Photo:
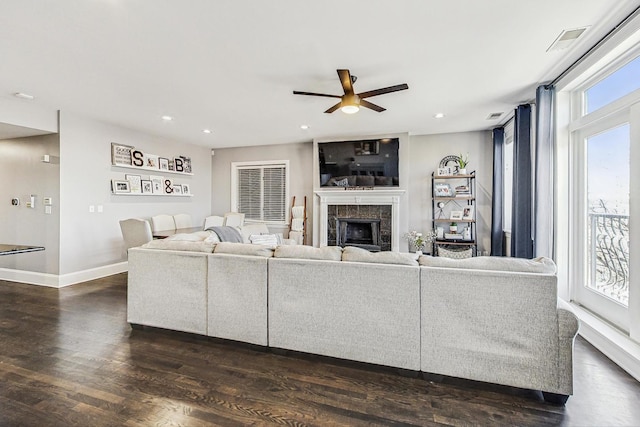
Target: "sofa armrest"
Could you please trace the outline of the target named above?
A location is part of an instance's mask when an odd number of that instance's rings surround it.
[[[573,339],[577,334],[579,327],[579,320],[569,303],[559,298],[558,298],[558,307],[559,338],[563,339]]]

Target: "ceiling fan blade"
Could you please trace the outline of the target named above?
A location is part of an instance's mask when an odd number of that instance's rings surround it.
[[[368,108],[378,112],[382,112],[386,110],[386,109],[377,105],[362,99],[360,101],[360,106]]]
[[[341,96],[336,95],[324,94],[308,92],[296,91],[294,89],[293,94],[300,95],[304,95],[317,96],[324,97],[341,98]]]
[[[384,88],[374,90],[365,92],[358,94],[361,99],[364,98],[370,97],[403,90],[409,89],[407,84],[399,84],[401,85],[396,85]]]
[[[349,70],[345,69],[338,69],[337,72],[339,76],[345,95],[353,95],[354,93],[353,89],[352,80]]]
[[[342,102],[340,102],[338,103],[327,110],[323,113],[332,113],[337,110],[341,106]]]

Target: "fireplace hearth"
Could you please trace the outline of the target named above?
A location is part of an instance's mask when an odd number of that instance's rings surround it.
[[[337,245],[342,247],[349,246],[359,247],[371,251],[376,252],[381,250],[380,239],[380,219],[354,218],[336,218],[336,229]]]

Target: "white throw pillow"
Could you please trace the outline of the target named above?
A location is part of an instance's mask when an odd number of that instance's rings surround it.
[[[265,245],[270,247],[274,249],[279,243],[277,235],[273,234],[254,234],[249,237],[250,242],[253,244]]]

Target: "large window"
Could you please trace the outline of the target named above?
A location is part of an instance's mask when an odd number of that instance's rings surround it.
[[[258,221],[283,224],[288,222],[288,165],[288,161],[255,162],[232,162],[232,210],[237,212],[244,213],[246,221]]]
[[[630,226],[633,222],[630,194],[638,194],[639,184],[631,179],[631,135],[640,125],[631,113],[640,100],[640,56],[636,54],[619,60],[618,65],[608,69],[606,73],[596,74],[590,81],[573,90],[573,111],[580,112],[571,123],[571,208],[572,213],[571,234],[573,241],[571,261],[573,266],[570,282],[574,283],[573,296],[576,301],[625,331],[630,331],[630,310],[636,310],[630,303],[630,295],[640,290],[634,288],[631,280],[633,261],[638,259],[637,251],[630,250]]]

